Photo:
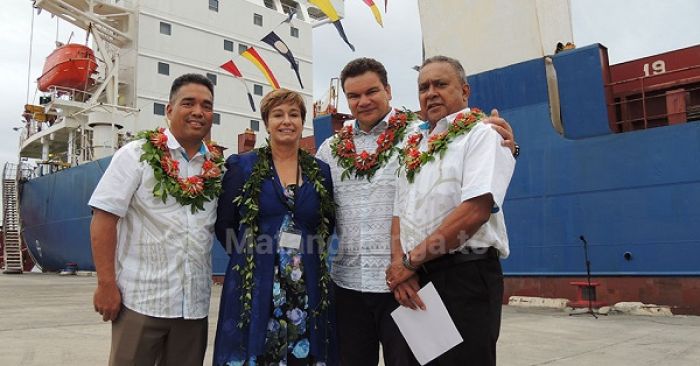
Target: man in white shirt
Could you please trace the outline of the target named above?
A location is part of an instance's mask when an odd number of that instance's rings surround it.
[[[394,145],[400,145],[404,135],[398,123],[406,122],[405,131],[412,124],[418,122],[415,115],[395,110],[390,106],[391,88],[387,80],[387,73],[381,62],[368,58],[359,58],[348,63],[341,72],[341,83],[351,112],[356,120],[347,122],[339,134],[330,137],[319,148],[316,157],[329,164],[334,182],[334,197],[338,206],[336,212],[336,231],[339,241],[339,247],[331,268],[331,276],[334,283],[337,324],[341,363],[345,365],[378,365],[379,343],[383,348],[384,363],[389,366],[418,364],[389,314],[399,306],[397,300],[413,307],[423,306],[415,292],[419,289],[417,276],[412,277],[392,293],[385,281],[384,273],[392,258],[391,237],[391,225],[396,183],[396,173],[399,166]],[[504,120],[494,117],[490,122],[505,136],[509,146],[514,146],[512,131]]]
[[[173,197],[172,191],[165,201],[162,197],[163,186],[168,179],[183,190],[185,196],[192,198],[207,191],[207,184],[217,182],[221,173],[211,159],[216,152],[210,152],[203,140],[209,133],[212,125],[213,85],[204,75],[185,74],[172,83],[167,111],[170,128],[153,132],[152,138],[133,141],[117,150],[88,203],[93,209],[91,232],[93,256],[97,272],[98,285],[94,295],[94,307],[102,316],[104,321],[112,321],[112,342],[109,365],[202,365],[207,339],[207,319],[210,295],[212,234],[216,211],[216,197],[201,197],[201,207],[192,206]],[[141,157],[159,148],[168,163],[143,161]]]
[[[483,123],[473,121],[486,116],[477,110],[468,108],[469,89],[462,66],[457,60],[443,56],[435,56],[424,61],[420,70],[418,83],[420,106],[428,122],[408,134],[406,147],[402,151],[404,159],[397,188],[392,236],[401,238],[393,243],[392,251],[404,253],[401,257],[394,256],[386,277],[387,283],[392,289],[419,274],[421,287],[430,282],[434,284],[464,341],[438,358],[435,363],[439,365],[496,365],[496,343],[499,336],[503,290],[503,275],[499,260],[509,255],[507,232],[501,207],[514,169],[515,161],[510,150],[500,144],[501,136]]]

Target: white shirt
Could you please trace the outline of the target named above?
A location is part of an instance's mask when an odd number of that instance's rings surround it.
[[[488,221],[478,229],[476,233],[457,249],[461,249],[466,246],[474,248],[486,248],[492,246],[498,249],[501,257],[506,258],[509,254],[508,240],[502,208],[503,201],[515,166],[515,161],[509,148],[501,146],[502,137],[488,125],[478,122],[469,133],[457,137],[450,142],[443,157],[435,154],[435,160],[424,164],[415,176],[413,184],[407,181],[404,168],[402,167],[396,193],[395,216],[400,217],[400,235],[402,247],[405,252],[412,250],[441,225],[446,216],[464,201],[486,194],[492,194],[495,204],[494,209]],[[428,127],[426,122],[408,133],[407,137],[419,131],[424,135],[419,145],[421,151],[427,151]],[[437,121],[436,126],[430,135],[434,135],[445,131],[459,112]],[[460,112],[469,112],[468,108]]]
[[[379,168],[369,181],[365,178],[355,178],[353,174],[341,181],[341,176],[344,169],[338,165],[337,160],[329,148],[334,136],[330,136],[319,148],[316,157],[330,165],[334,189],[334,198],[337,204],[336,215],[336,231],[339,241],[338,252],[333,259],[331,270],[331,277],[338,286],[361,292],[386,293],[390,291],[385,282],[385,271],[391,260],[391,250],[390,246],[391,226],[398,162],[398,152],[394,153],[384,166]],[[361,130],[356,121],[348,121],[345,125],[352,124],[357,154],[364,150],[373,154],[377,147],[377,137],[388,128],[386,120],[395,112],[390,113],[369,132]]]
[[[121,292],[123,305],[139,313],[153,317],[199,319],[208,316],[211,285],[211,254],[214,224],[216,216],[216,200],[205,202],[203,211],[192,214],[190,206],[181,206],[172,196],[164,203],[153,195],[153,189],[156,183],[153,170],[147,162],[140,162],[144,140],[130,142],[115,153],[108,168],[99,182],[89,202],[90,206],[119,216],[115,264],[117,284]],[[167,143],[172,157],[179,162],[180,174],[182,178],[200,174],[207,150],[204,144],[198,153],[188,161],[187,154],[170,132],[166,129]]]

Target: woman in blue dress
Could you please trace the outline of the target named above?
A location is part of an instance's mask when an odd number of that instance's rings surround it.
[[[226,162],[227,170],[223,179],[223,190],[218,203],[216,235],[230,254],[220,305],[213,361],[214,365],[318,365],[328,364],[332,327],[328,313],[329,293],[329,276],[326,262],[328,238],[334,224],[333,191],[329,166],[300,149],[300,142],[306,111],[302,97],[290,90],[279,89],[266,95],[261,102],[261,114],[269,135],[269,145],[241,155],[232,155]]]

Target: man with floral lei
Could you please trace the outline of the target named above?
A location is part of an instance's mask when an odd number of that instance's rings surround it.
[[[112,321],[112,339],[109,365],[151,365],[155,364],[202,365],[206,348],[211,276],[211,257],[212,237],[216,215],[217,196],[220,192],[223,160],[220,152],[203,142],[212,127],[213,85],[204,75],[186,74],[175,79],[171,87],[169,101],[166,109],[170,128],[139,132],[138,139],[129,143],[116,152],[89,201],[93,211],[91,230],[92,248],[98,283],[94,296],[94,309],[102,315],[104,321]]]
[[[419,71],[418,85],[420,105],[427,121],[408,133],[407,140],[400,153],[400,177],[397,185],[392,236],[399,239],[391,244],[395,254],[386,274],[386,284],[394,290],[418,275],[421,287],[432,281],[464,341],[437,358],[438,365],[496,365],[496,343],[499,336],[503,290],[503,275],[499,260],[508,256],[509,250],[502,205],[515,165],[515,160],[509,149],[501,146],[502,137],[482,123],[488,117],[476,108],[468,108],[469,88],[462,65],[456,60],[442,55],[426,59]]]
[[[394,109],[390,106],[391,88],[387,80],[387,73],[382,63],[370,58],[359,58],[348,63],[341,73],[341,82],[349,108],[356,120],[347,122],[339,132],[325,141],[318,150],[317,157],[330,165],[334,183],[334,196],[338,205],[336,231],[339,241],[339,249],[332,262],[331,277],[335,285],[335,298],[341,363],[349,365],[378,365],[379,343],[382,343],[385,365],[408,365],[418,364],[389,314],[401,304],[416,308],[424,306],[415,292],[419,289],[417,276],[413,276],[392,291],[384,281],[384,272],[394,255],[390,246],[393,205],[397,177],[399,148],[407,133],[418,120],[417,115],[407,110]],[[515,147],[511,127],[502,119],[495,117],[488,120],[504,136],[506,146]],[[402,253],[396,252],[396,256],[401,257]]]

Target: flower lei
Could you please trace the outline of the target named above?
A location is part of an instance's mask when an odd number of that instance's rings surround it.
[[[377,170],[389,160],[394,151],[394,146],[404,138],[408,122],[417,120],[416,114],[405,108],[403,110],[395,109],[395,113],[388,119],[388,128],[377,137],[377,147],[375,153],[369,153],[365,150],[358,154],[356,148],[353,138],[353,125],[344,126],[334,137],[330,145],[332,154],[336,157],[339,166],[345,169],[341,175],[341,181],[353,174],[356,178],[365,177],[370,180]]]
[[[206,157],[200,174],[185,178],[179,177],[179,162],[171,156],[170,151],[167,145],[168,137],[164,134],[165,128],[157,128],[159,129],[142,131],[137,134],[137,139],[146,139],[142,147],[143,151],[140,160],[148,163],[153,169],[156,183],[153,189],[154,196],[162,199],[164,204],[170,195],[183,206],[190,205],[192,214],[204,209],[204,203],[217,198],[222,188],[221,180],[223,161],[223,157],[220,152],[208,143],[209,157]]]
[[[435,159],[434,155],[438,152],[441,158],[446,151],[449,143],[456,137],[470,132],[477,122],[486,117],[484,113],[477,108],[471,108],[469,112],[465,113],[459,113],[455,118],[446,131],[429,137],[427,151],[423,152],[419,151],[419,144],[423,136],[421,132],[410,135],[399,157],[399,164],[404,166],[409,183],[412,183],[416,175],[420,170],[422,166]]]
[[[233,268],[241,275],[241,319],[237,327],[242,328],[249,324],[252,307],[253,275],[255,267],[254,257],[257,239],[260,234],[259,219],[259,198],[263,182],[271,176],[272,155],[269,145],[255,150],[258,157],[257,163],[253,166],[251,175],[243,186],[241,194],[233,200],[234,205],[245,207],[240,223],[248,226],[243,239],[245,247],[245,262],[243,266],[237,265]],[[314,310],[314,315],[318,316],[320,312],[327,309],[329,301],[328,288],[330,281],[330,277],[327,265],[328,251],[328,246],[330,235],[330,221],[335,211],[335,205],[330,194],[323,184],[324,179],[321,174],[320,168],[314,157],[300,148],[299,153],[299,159],[302,172],[308,179],[307,184],[312,184],[320,198],[319,214],[320,220],[314,240],[320,249],[320,267],[319,284],[321,297],[318,308]]]

